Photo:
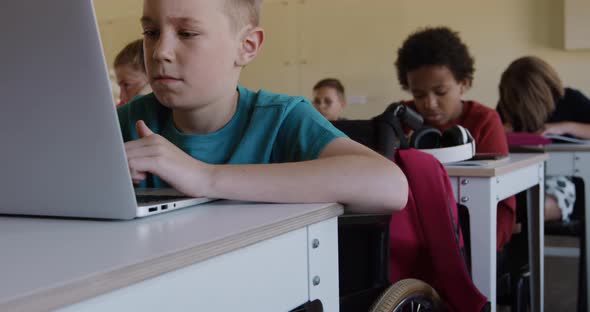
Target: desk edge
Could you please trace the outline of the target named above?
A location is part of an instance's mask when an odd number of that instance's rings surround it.
[[[120,268],[109,272],[91,275],[79,280],[68,283],[64,285],[9,300],[0,304],[0,311],[48,311],[83,301],[169,272],[184,268],[220,255],[225,254],[298,229],[342,215],[344,210],[341,204],[333,203],[327,207],[269,225],[230,236],[198,246],[193,247],[154,259]]]
[[[523,160],[516,163],[510,163],[504,166],[496,167],[454,167],[450,168],[446,167],[447,174],[452,177],[492,177],[511,172],[537,163],[541,163],[549,159],[548,155],[544,153],[539,153],[537,154],[529,154],[534,156],[528,159]]]

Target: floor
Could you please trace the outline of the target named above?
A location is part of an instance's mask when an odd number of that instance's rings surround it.
[[[544,303],[545,307],[545,311],[576,312],[577,289],[578,277],[578,257],[559,257],[547,256],[545,259],[545,299]],[[546,247],[552,246],[567,247],[578,247],[579,241],[574,238],[550,236],[545,236],[545,243]],[[498,306],[497,312],[506,312],[510,311],[510,307]]]

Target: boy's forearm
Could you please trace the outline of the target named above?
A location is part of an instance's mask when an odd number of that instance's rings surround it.
[[[567,133],[568,133],[576,137],[578,137],[584,139],[590,139],[590,124],[586,124],[575,122],[570,122],[568,125]]]
[[[302,162],[275,164],[253,165],[216,165],[212,171],[206,196],[220,198],[254,201],[294,203],[333,202],[339,202],[350,206],[353,211],[369,213],[392,212],[403,208],[407,200],[408,189],[405,177],[399,168],[385,158],[360,155],[349,155],[324,158]]]

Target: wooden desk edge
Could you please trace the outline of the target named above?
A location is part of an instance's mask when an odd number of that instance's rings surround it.
[[[219,255],[225,254],[292,231],[339,216],[343,214],[343,208],[340,204],[334,203],[322,209],[266,226],[250,230],[215,241],[144,262],[128,266],[104,273],[92,275],[76,281],[57,287],[40,291],[0,303],[0,311],[48,311],[83,301],[148,279],[201,262]]]

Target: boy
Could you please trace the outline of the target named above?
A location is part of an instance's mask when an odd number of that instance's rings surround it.
[[[405,103],[410,107],[417,110],[424,118],[425,125],[435,127],[442,132],[454,125],[460,125],[469,130],[475,140],[477,153],[493,153],[508,154],[508,147],[506,137],[498,114],[493,110],[475,101],[467,101],[462,99],[463,95],[471,87],[475,70],[473,57],[457,33],[446,27],[423,28],[407,37],[399,49],[396,64],[398,80],[403,89],[411,93],[413,100]],[[497,222],[497,246],[500,250],[511,238],[516,220],[516,203],[514,197],[510,197],[498,203]]]
[[[120,89],[120,103],[117,104],[117,107],[127,103],[136,96],[148,94],[152,92],[147,75],[145,67],[143,48],[143,39],[138,39],[126,45],[117,55],[114,61],[114,67],[117,83]]]
[[[154,93],[119,108],[119,117],[126,145],[128,160],[134,182],[153,187],[169,185],[188,195],[265,202],[340,202],[362,212],[393,212],[404,207],[408,197],[407,181],[397,166],[369,149],[347,138],[326,120],[303,98],[272,94],[264,91],[255,93],[237,85],[241,69],[256,57],[263,42],[264,32],[258,25],[260,1],[248,0],[145,0],[142,21],[147,72]]]
[[[336,121],[342,119],[340,116],[347,104],[346,101],[344,87],[338,79],[330,78],[319,81],[313,88],[313,105],[324,117],[330,121]]]

